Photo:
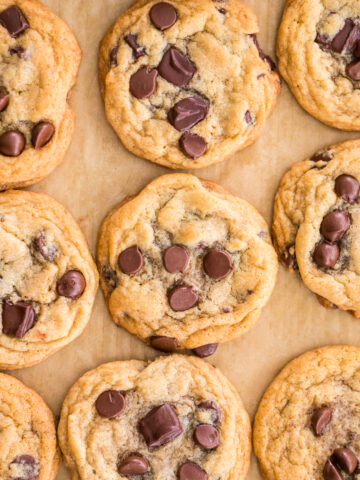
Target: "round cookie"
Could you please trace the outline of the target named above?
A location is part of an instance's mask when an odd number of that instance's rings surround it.
[[[289,363],[275,379],[266,392],[260,404],[254,423],[254,450],[259,460],[263,478],[267,480],[301,480],[305,479],[318,480],[338,480],[358,478],[360,453],[360,419],[359,415],[360,403],[359,393],[360,385],[360,349],[352,346],[335,346],[322,348],[308,352]]]
[[[258,23],[255,15],[248,7],[236,0],[172,0],[168,2],[138,0],[131,8],[121,15],[100,44],[99,69],[100,81],[107,117],[126,148],[135,154],[170,168],[200,168],[223,160],[255,141],[274,107],[280,88],[279,76],[274,71],[275,66],[271,59],[264,54],[257,41]]]
[[[108,215],[100,230],[97,254],[101,283],[113,320],[155,348],[165,351],[172,351],[183,348],[192,349],[206,345],[206,349],[194,352],[206,357],[214,346],[207,345],[229,340],[244,333],[254,325],[271,294],[276,278],[278,266],[276,255],[270,241],[266,223],[259,213],[248,203],[230,194],[217,184],[186,174],[172,174],[157,178],[135,197],[127,199]]]
[[[59,464],[59,456],[57,448],[55,424],[52,413],[39,395],[16,379],[10,376],[0,373],[0,478],[4,480],[54,480]]]
[[[359,160],[360,156],[360,140],[355,140],[332,146],[325,150],[318,152],[307,161],[296,163],[283,177],[275,199],[273,229],[274,243],[283,264],[290,270],[299,270],[302,280],[308,288],[317,294],[320,301],[324,306],[350,311],[356,316],[360,316],[360,253],[358,244],[360,227],[360,209],[358,201],[360,176]]]
[[[0,190],[29,185],[39,181],[46,176],[61,162],[70,143],[74,127],[74,115],[67,102],[70,91],[75,82],[81,56],[80,48],[74,36],[65,23],[41,3],[35,0],[0,0],[0,181]]]
[[[140,478],[158,480],[203,480],[219,478],[230,480],[244,480],[249,467],[251,447],[251,428],[248,416],[235,389],[219,370],[203,360],[191,356],[173,355],[159,358],[150,364],[139,361],[122,361],[104,364],[82,376],[71,389],[64,401],[58,431],[59,442],[72,480],[124,479],[137,473]]]
[[[288,0],[286,4],[278,35],[277,50],[279,61],[279,70],[302,107],[319,120],[331,126],[345,130],[360,130],[360,19],[360,8],[358,0]]]
[[[79,336],[85,327],[89,319],[98,283],[98,274],[84,238],[77,224],[64,207],[47,195],[22,191],[8,191],[0,194],[0,268],[1,272],[0,291],[0,316],[1,320],[0,347],[0,369],[12,369],[30,366],[43,360]]]

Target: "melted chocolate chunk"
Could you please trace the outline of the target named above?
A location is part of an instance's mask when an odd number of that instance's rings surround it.
[[[319,267],[326,268],[333,268],[335,265],[340,255],[340,250],[337,244],[330,243],[326,242],[321,242],[316,246],[313,254],[313,258],[315,262]]]
[[[126,401],[124,397],[121,392],[114,390],[107,390],[100,394],[96,401],[95,405],[98,413],[103,417],[108,418],[114,418],[124,411],[126,407]]]
[[[345,473],[350,475],[354,473],[358,465],[358,461],[356,456],[353,451],[347,448],[337,448],[334,452],[332,457],[335,462]]]
[[[173,337],[161,336],[152,336],[150,339],[150,343],[153,348],[166,353],[170,353],[175,351],[178,347],[179,343],[177,339]]]
[[[281,263],[287,268],[291,270],[298,270],[298,266],[296,258],[295,249],[295,245],[293,244],[288,246],[287,246],[285,250],[281,253],[280,258]]]
[[[168,113],[167,117],[169,122],[179,131],[185,131],[190,129],[204,119],[207,115],[209,108],[209,102],[201,97],[188,97],[176,103],[172,109]]]
[[[174,245],[168,248],[167,248],[163,256],[163,261],[165,269],[170,273],[183,273],[186,269],[188,265],[189,261],[189,257],[188,253],[186,249],[178,245]]]
[[[276,66],[274,62],[271,58],[271,57],[265,54],[260,46],[259,41],[258,43],[257,35],[255,34],[250,34],[250,36],[252,39],[258,51],[260,58],[270,66],[271,70],[275,70],[276,68]]]
[[[327,214],[324,218],[321,224],[320,230],[322,234],[327,240],[331,242],[335,242],[339,240],[347,231],[350,227],[350,221],[349,214],[344,211],[336,210]]]
[[[202,401],[198,406],[199,409],[209,409],[214,411],[215,413],[214,424],[217,425],[220,423],[222,416],[222,412],[220,406],[214,401]]]
[[[170,47],[165,53],[158,67],[158,71],[161,76],[166,80],[171,83],[179,87],[184,87],[188,85],[196,71],[196,68],[192,62],[184,54],[174,47]]]
[[[179,141],[179,144],[181,149],[185,155],[193,159],[199,158],[201,156],[207,151],[207,142],[200,136],[196,134],[188,132],[184,132]]]
[[[111,67],[116,67],[118,65],[117,60],[117,56],[119,48],[119,46],[115,46],[110,52],[110,63]]]
[[[56,247],[47,245],[46,242],[45,238],[43,234],[40,234],[39,236],[35,238],[34,242],[34,246],[35,250],[39,252],[45,260],[49,261],[53,261],[57,254],[57,250]]]
[[[248,125],[252,125],[254,123],[255,119],[251,112],[249,110],[245,112],[245,117],[244,115],[245,120]]]
[[[131,76],[130,81],[130,91],[132,95],[139,99],[149,98],[155,92],[156,86],[156,81],[158,74],[157,70],[154,69],[152,70],[147,66],[141,68]]]
[[[124,36],[124,39],[128,45],[132,48],[134,58],[137,59],[145,55],[146,54],[145,49],[145,48],[139,45],[137,41],[137,35],[132,34],[128,34]],[[117,61],[116,59],[116,63],[117,65]],[[116,54],[117,56],[117,51]]]
[[[25,144],[25,139],[22,133],[14,130],[12,131],[8,131],[4,133],[0,136],[0,153],[5,156],[15,157],[19,156],[22,152],[24,148]]]
[[[205,358],[210,356],[214,354],[216,351],[218,347],[218,344],[216,343],[212,343],[214,344],[209,344],[205,345],[195,348],[192,350],[194,354],[201,358]]]
[[[360,62],[359,60],[355,60],[355,61],[351,63],[346,66],[346,72],[349,77],[353,80],[355,81],[359,81],[360,79]]]
[[[348,50],[348,41],[351,34],[351,33],[355,27],[355,25],[352,19],[349,18],[345,20],[345,22],[343,28],[336,34],[331,43],[331,50],[337,53],[342,53],[343,51],[344,50]]]
[[[162,31],[166,30],[175,24],[177,20],[177,13],[175,9],[171,4],[165,2],[161,2],[154,5],[153,6],[150,11],[150,17],[151,21],[156,28]]]
[[[193,287],[184,285],[180,285],[175,287],[169,292],[168,297],[169,304],[173,311],[185,311],[190,309],[194,307],[198,302],[198,295],[193,289]]]
[[[321,161],[328,162],[333,158],[333,154],[331,152],[324,150],[325,151],[320,151],[315,153],[310,159],[311,161],[316,162]]]
[[[333,413],[333,409],[329,407],[322,407],[316,409],[313,414],[311,419],[311,423],[313,431],[316,436],[320,436],[324,435],[326,428],[331,422]]]
[[[18,46],[17,46],[10,49],[10,54],[13,55],[17,55],[19,59],[25,60],[27,57],[27,53],[22,47]]]
[[[324,480],[343,480],[343,478],[340,472],[335,466],[329,458],[326,463],[323,470],[323,474]]]
[[[143,255],[141,251],[137,245],[130,247],[120,253],[118,260],[119,267],[123,273],[128,274],[135,274],[141,271],[143,267],[144,263]]]
[[[35,149],[40,149],[49,143],[53,136],[55,131],[54,127],[49,121],[44,121],[39,123],[33,128],[32,133],[32,143]]]
[[[143,475],[149,471],[150,469],[148,461],[143,457],[136,455],[131,455],[125,459],[125,460],[118,464],[118,474],[126,476]]]
[[[86,281],[83,275],[80,271],[72,270],[65,273],[57,282],[56,286],[56,290],[59,296],[63,296],[72,300],[78,299],[83,293],[86,287]]]
[[[182,427],[173,407],[168,403],[164,403],[164,404],[151,410],[139,423],[139,429],[149,447],[152,448],[168,443],[180,435],[183,431]]]
[[[189,461],[185,463],[179,468],[178,475],[178,479],[181,480],[205,480],[209,479],[205,471],[197,464]]]
[[[24,32],[29,26],[29,25],[24,15],[20,9],[15,5],[8,8],[0,13],[0,24],[5,28],[6,28],[11,37],[16,38]]]
[[[35,320],[35,313],[31,304],[23,302],[12,303],[4,299],[2,306],[2,333],[11,337],[23,338],[27,331],[33,327]]]
[[[32,456],[28,455],[22,455],[17,457],[11,462],[14,466],[15,463],[22,472],[22,477],[18,477],[14,480],[35,480],[38,478],[40,470],[40,465]]]

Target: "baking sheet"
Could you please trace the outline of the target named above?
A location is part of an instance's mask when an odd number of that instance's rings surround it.
[[[69,24],[79,41],[83,51],[83,59],[77,84],[72,94],[71,103],[76,113],[76,128],[73,141],[64,163],[47,178],[31,189],[49,194],[65,205],[79,222],[94,254],[100,223],[109,210],[126,196],[136,193],[155,177],[171,171],[134,156],[125,150],[106,120],[97,80],[97,57],[99,41],[118,16],[131,4],[131,0],[42,0]],[[317,301],[315,295],[308,291],[297,276],[288,273],[281,267],[274,292],[257,325],[243,337],[219,347],[217,353],[209,359],[237,386],[252,419],[265,388],[285,363],[306,350],[327,344],[360,344],[360,322],[345,312],[325,310]],[[251,202],[270,223],[274,195],[282,174],[295,162],[305,158],[326,145],[360,136],[335,130],[323,125],[303,111],[284,83],[277,106],[260,139],[254,144],[225,162],[190,173],[218,182],[231,192]],[[39,365],[11,373],[39,392],[57,416],[67,391],[80,375],[104,362],[126,359],[152,359],[157,355],[154,351],[113,323],[106,309],[102,294],[99,290],[91,320],[80,338]],[[244,0],[258,15],[260,27],[259,39],[264,50],[274,56],[276,32],[285,0]],[[247,480],[258,480],[261,476],[254,456]],[[71,477],[62,465],[56,480],[67,480]]]

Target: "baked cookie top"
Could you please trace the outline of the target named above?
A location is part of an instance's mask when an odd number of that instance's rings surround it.
[[[0,372],[0,478],[4,480],[53,480],[57,473],[59,462],[56,440],[56,432],[52,413],[39,395],[16,379]]]
[[[273,226],[274,241],[282,262],[290,270],[299,269],[302,278],[307,287],[321,297],[341,309],[360,312],[360,253],[359,249],[360,209],[358,201],[360,176],[359,160],[360,156],[360,140],[337,144],[317,153],[307,161],[297,163],[286,173],[281,182],[275,200]]]
[[[359,474],[358,463],[360,456],[360,419],[359,415],[360,401],[359,393],[360,385],[360,348],[348,346],[326,347],[309,352],[290,362],[276,378],[266,392],[260,404],[254,423],[254,450],[259,459],[263,477],[268,480],[302,480],[306,478],[313,480],[339,480],[357,478]]]
[[[110,213],[101,227],[97,254],[102,286],[114,321],[152,345],[157,346],[159,336],[172,338],[171,350],[178,348],[193,348],[212,343],[223,342],[244,333],[254,324],[272,292],[277,272],[277,259],[269,238],[267,226],[263,218],[250,204],[230,194],[217,184],[186,174],[173,174],[160,177],[152,182],[137,196],[124,202]]]
[[[73,114],[67,103],[68,94],[75,81],[80,61],[81,53],[76,39],[66,24],[47,8],[36,0],[0,0],[0,190],[32,184],[50,173],[62,159],[69,144],[73,133]]]
[[[136,474],[145,479],[162,480],[210,480],[218,478],[225,480],[244,480],[249,467],[251,446],[250,435],[251,429],[248,416],[234,387],[215,367],[196,357],[173,355],[159,358],[150,364],[138,361],[126,361],[104,364],[82,376],[70,390],[63,404],[58,431],[58,436],[65,462],[70,470],[72,480],[95,480],[120,479]]]
[[[288,0],[285,9],[278,36],[277,51],[280,72],[287,82],[302,107],[312,115],[328,125],[345,130],[360,130],[360,18],[360,6],[358,0]]]
[[[170,168],[200,168],[223,160],[253,142],[258,136],[275,104],[280,87],[278,75],[273,71],[274,65],[271,59],[264,54],[257,41],[258,26],[256,17],[252,11],[237,0],[216,1],[208,0],[173,0],[165,2],[139,0],[120,17],[101,43],[99,59],[100,65],[100,81],[105,103],[107,117],[123,143],[133,153]]]
[[[97,287],[98,279],[97,271],[84,238],[77,224],[65,208],[47,195],[22,191],[8,191],[0,194],[0,314],[1,320],[0,347],[0,367],[4,369],[22,368],[40,362],[77,337],[84,329],[89,319]]]

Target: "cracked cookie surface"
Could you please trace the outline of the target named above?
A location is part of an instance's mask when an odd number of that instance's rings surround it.
[[[57,449],[55,424],[52,413],[39,395],[16,379],[10,376],[0,373],[0,479],[5,480],[54,480],[59,464],[59,455]]]
[[[139,478],[159,480],[191,479],[214,480],[220,478],[227,480],[240,480],[245,478],[249,466],[251,446],[250,437],[251,428],[248,416],[235,389],[225,377],[212,365],[195,357],[173,355],[159,358],[150,364],[138,361],[126,361],[104,364],[82,376],[70,390],[63,404],[58,432],[59,440],[66,464],[70,470],[72,480],[99,480],[125,478],[142,468]],[[198,426],[214,434],[201,436]],[[204,443],[215,436],[217,445]],[[116,395],[123,401],[114,409]],[[110,392],[112,402],[105,401]]]
[[[360,381],[360,349],[352,346],[335,346],[322,348],[308,352],[289,363],[275,379],[266,392],[260,404],[254,423],[254,450],[259,459],[263,477],[268,480],[301,480],[308,478],[314,480],[322,480],[359,478],[358,461],[360,457],[360,422],[359,418],[360,401],[359,397]]]
[[[70,143],[74,127],[74,115],[67,102],[68,95],[76,79],[81,56],[80,48],[74,36],[65,23],[41,3],[35,0],[0,0],[0,7],[0,190],[29,185],[38,181],[47,175],[61,162]]]
[[[119,18],[102,42],[99,57],[100,81],[108,119],[125,146],[133,153],[170,168],[200,168],[223,160],[250,144],[257,138],[275,104],[280,87],[279,76],[273,71],[274,63],[262,51],[256,38],[258,30],[257,19],[252,11],[237,0],[216,1],[208,0],[174,0],[169,3],[143,0],[137,2]],[[182,125],[172,119],[174,115],[183,119]],[[199,106],[198,102],[205,102],[204,106]],[[196,100],[186,101],[189,97]]]
[[[281,261],[290,270],[299,270],[302,279],[307,287],[318,295],[320,302],[325,306],[351,311],[355,316],[359,316],[360,308],[359,294],[360,290],[360,254],[358,244],[360,224],[360,209],[358,200],[360,176],[359,162],[360,150],[360,142],[356,140],[342,143],[328,148],[315,154],[308,160],[297,163],[286,173],[281,182],[275,200],[273,226],[273,239]]]
[[[0,345],[0,365],[4,370],[30,366],[43,360],[79,336],[88,322],[97,288],[98,278],[97,271],[82,233],[74,220],[64,207],[47,195],[22,191],[8,191],[0,194],[0,314],[1,322]]]
[[[277,51],[279,62],[279,70],[302,107],[319,120],[336,128],[347,130],[360,130],[360,18],[360,9],[358,0],[287,0],[278,36]]]
[[[114,322],[154,346],[165,337],[172,339],[172,346],[163,349],[169,351],[179,348],[194,348],[209,344],[227,341],[246,332],[257,320],[272,291],[276,278],[278,265],[275,252],[271,244],[266,223],[259,213],[248,203],[230,194],[217,184],[185,174],[173,174],[163,176],[153,181],[138,196],[126,200],[112,211],[105,220],[100,231],[97,255],[102,287]]]

